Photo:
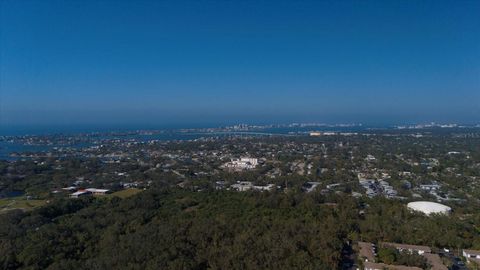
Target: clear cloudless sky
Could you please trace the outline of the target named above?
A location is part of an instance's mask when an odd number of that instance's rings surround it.
[[[0,0],[0,124],[4,126],[21,125],[156,125],[183,123],[219,123],[312,122],[410,123],[426,121],[480,123],[480,1],[403,1],[278,1],[205,1],[31,0]]]

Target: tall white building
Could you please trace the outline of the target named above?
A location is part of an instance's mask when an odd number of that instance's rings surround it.
[[[258,159],[256,158],[251,158],[243,157],[239,159],[231,159],[231,161],[224,164],[225,169],[226,168],[235,169],[254,169],[258,164]]]

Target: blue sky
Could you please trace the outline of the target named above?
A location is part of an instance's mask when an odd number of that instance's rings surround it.
[[[127,125],[132,124],[159,125],[181,123],[287,122],[292,121],[390,123],[429,121],[480,122],[480,1],[201,1],[96,1],[2,0],[1,4],[0,61],[0,121],[2,125]]]

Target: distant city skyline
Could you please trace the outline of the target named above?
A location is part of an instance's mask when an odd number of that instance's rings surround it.
[[[399,124],[429,122],[480,123],[480,1],[65,1],[5,0],[0,2],[0,128],[34,125],[160,126],[164,125],[310,122],[384,124]]]

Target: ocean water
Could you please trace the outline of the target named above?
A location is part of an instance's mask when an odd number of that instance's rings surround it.
[[[157,140],[161,141],[190,140],[198,139],[204,137],[210,137],[214,136],[219,137],[225,136],[240,135],[267,136],[273,135],[282,136],[291,136],[297,134],[305,134],[312,131],[358,132],[366,129],[363,127],[301,127],[291,127],[269,128],[260,129],[252,131],[203,132],[198,131],[184,132],[180,131],[177,127],[172,126],[160,128],[118,127],[115,128],[90,126],[86,127],[75,126],[77,127],[21,127],[4,129],[0,132],[0,136],[46,135],[53,134],[60,134],[69,135],[99,132],[147,130],[161,130],[164,132],[150,135],[137,134],[129,135],[100,135],[94,139],[118,139],[125,140],[134,139],[138,141],[142,141]],[[11,142],[0,139],[0,160],[14,160],[18,157],[12,157],[11,153],[43,152],[51,150],[55,147],[65,147],[65,145],[28,145],[17,142]],[[83,142],[78,144],[68,145],[68,147],[78,148],[91,146],[94,142]],[[208,127],[194,126],[188,128],[210,128]]]
[[[13,153],[46,152],[47,152],[57,147],[62,147],[81,148],[88,147],[94,145],[93,141],[91,142],[82,142],[77,144],[61,145],[54,144],[50,145],[34,145],[24,144],[20,142],[13,142],[2,140],[0,140],[0,160],[15,160],[19,158],[10,155]],[[213,134],[187,133],[173,132],[164,134],[144,135],[137,135],[115,136],[104,136],[94,138],[96,139],[116,139],[127,140],[134,139],[138,141],[144,141],[157,140],[162,141],[185,140],[190,140],[197,139],[203,137],[213,136]]]

